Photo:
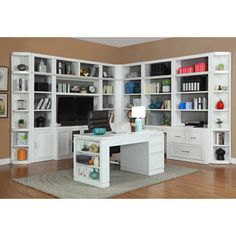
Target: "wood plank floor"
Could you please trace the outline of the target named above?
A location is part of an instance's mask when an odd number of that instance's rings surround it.
[[[202,198],[236,198],[236,165],[202,165],[183,162],[178,161],[168,160],[167,163],[196,168],[200,170],[199,172],[184,176],[158,184],[136,190],[120,195],[116,196],[112,198],[136,198],[140,199],[147,198],[195,198],[193,199]],[[72,167],[72,160],[68,160],[54,161],[50,161],[25,165],[8,165],[0,166],[0,198],[54,198],[54,197],[11,181],[13,177],[21,177],[34,175],[52,171],[70,168]]]

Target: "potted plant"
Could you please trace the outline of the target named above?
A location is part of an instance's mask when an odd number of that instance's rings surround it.
[[[163,93],[168,92],[172,91],[171,90],[170,87],[171,89],[171,80],[167,79],[165,80],[163,80],[162,83],[162,91]]]
[[[18,127],[21,128],[19,129],[26,128],[26,125],[24,119],[19,119],[18,123]]]
[[[225,64],[221,63],[217,65],[217,70],[224,70],[224,65]]]

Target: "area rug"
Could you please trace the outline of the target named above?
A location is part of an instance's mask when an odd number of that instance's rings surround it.
[[[120,194],[134,190],[140,188],[148,186],[172,179],[199,171],[195,169],[167,164],[165,166],[165,172],[163,173],[152,176],[146,176],[142,175],[119,170],[117,169],[111,169],[111,181],[110,187],[103,189],[87,185],[79,182],[73,181],[73,170],[69,169],[52,172],[39,175],[21,178],[13,178],[14,181],[27,186],[35,189],[52,195],[58,198],[68,199],[77,198],[89,199],[108,198]]]

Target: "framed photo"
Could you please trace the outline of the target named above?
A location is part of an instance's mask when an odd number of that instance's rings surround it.
[[[5,94],[0,94],[0,118],[5,118],[7,117],[8,103],[8,98],[7,96],[9,95]]]
[[[8,67],[6,67],[0,66],[0,91],[7,91],[8,89]]]

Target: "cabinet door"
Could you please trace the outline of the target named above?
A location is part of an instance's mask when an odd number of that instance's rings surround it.
[[[42,131],[38,132],[35,132],[34,137],[34,154],[32,158],[32,161],[42,161],[52,159],[52,135],[50,131]]]
[[[59,130],[58,133],[58,156],[62,157],[63,156],[67,156],[71,154],[71,130]]]

